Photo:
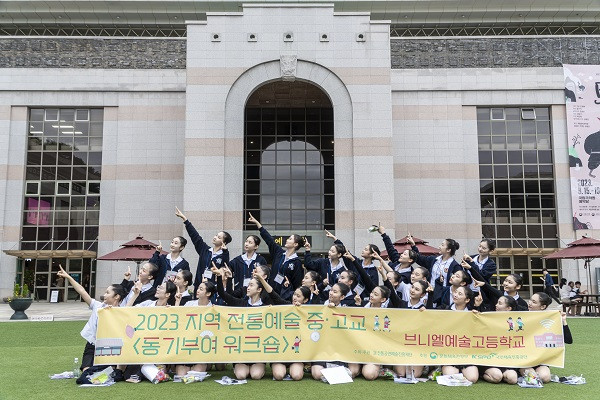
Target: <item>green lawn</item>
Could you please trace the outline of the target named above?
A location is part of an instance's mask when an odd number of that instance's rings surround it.
[[[583,374],[589,382],[585,385],[573,386],[551,383],[542,389],[524,389],[504,384],[496,385],[480,382],[470,387],[454,388],[443,387],[431,382],[408,385],[401,385],[388,381],[367,382],[360,378],[352,384],[340,385],[329,385],[314,381],[307,376],[302,382],[273,382],[269,376],[260,381],[252,381],[242,386],[224,387],[212,381],[224,374],[211,371],[212,376],[204,382],[186,385],[169,382],[156,385],[146,382],[138,384],[119,383],[109,388],[79,388],[73,380],[51,381],[47,375],[71,369],[74,357],[81,357],[85,342],[78,334],[85,321],[65,322],[32,322],[0,323],[0,399],[52,399],[145,398],[149,399],[170,398],[189,398],[216,399],[228,394],[232,398],[251,399],[255,398],[268,399],[279,397],[285,400],[294,399],[356,399],[380,398],[394,392],[393,398],[404,397],[411,399],[431,398],[448,400],[453,398],[485,400],[502,399],[600,399],[598,363],[600,356],[597,331],[600,326],[600,319],[569,319],[575,343],[567,346],[565,370],[556,369],[552,371],[560,375]],[[231,369],[224,372],[232,377]]]

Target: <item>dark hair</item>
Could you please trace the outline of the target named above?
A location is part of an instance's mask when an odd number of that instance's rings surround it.
[[[289,235],[292,237],[295,244],[295,249],[297,250],[304,245],[305,242],[303,238],[300,236],[296,234],[291,234],[293,235]]]
[[[267,265],[259,264],[255,264],[255,268],[260,268],[268,279],[269,275],[270,277],[271,268]]]
[[[193,282],[193,277],[192,273],[188,270],[181,270],[178,272],[181,272],[183,280],[188,283],[187,284],[186,286],[187,286],[191,285]]]
[[[321,281],[321,277],[319,273],[315,271],[311,270],[308,270],[306,273],[310,275],[312,280],[315,282],[319,283]]]
[[[425,280],[418,280],[420,281],[416,281],[413,285],[418,284],[421,286],[423,294],[426,294],[427,288],[429,287],[429,283]]]
[[[493,251],[496,247],[496,245],[494,241],[490,239],[486,238],[483,238],[480,243],[485,241],[488,247],[489,251]]]
[[[568,283],[569,287],[573,282],[574,285],[574,282],[573,281],[569,281]]]
[[[413,269],[416,270],[418,270],[417,269],[421,271],[424,278],[428,280],[430,275],[429,270],[427,268],[420,266],[417,267]]]
[[[342,244],[337,244],[337,243],[332,246],[332,248],[333,246],[338,254],[344,255],[346,253],[346,249],[344,245]]]
[[[167,304],[172,306],[175,305],[175,295],[177,292],[177,286],[171,281],[166,281],[165,284],[165,293],[170,295],[169,296],[167,300]]]
[[[540,304],[546,306],[546,308],[552,304],[552,300],[550,296],[547,294],[543,292],[538,292],[534,294],[537,294],[540,300]]]
[[[346,272],[348,276],[348,279],[352,281],[353,285],[355,283],[357,283],[357,278],[358,278],[357,274],[354,271],[348,270],[342,272]]]
[[[447,244],[447,248],[450,249],[450,253],[453,257],[454,256],[456,252],[460,247],[459,243],[453,239],[449,238],[445,239],[445,240]]]
[[[559,286],[561,289],[566,283],[567,285],[567,279],[565,278],[561,278],[561,280]]]
[[[383,285],[378,286],[378,287],[380,290],[383,298],[389,299],[391,292],[389,288]]]
[[[510,274],[506,277],[510,276],[513,277],[514,280],[517,285],[522,287],[523,283],[523,278],[520,274],[516,273],[514,274]]]
[[[516,300],[511,296],[504,295],[499,298],[505,298],[505,300],[507,304],[507,306],[511,308],[511,311],[517,311],[517,307],[518,305]]]
[[[581,285],[581,282],[580,281],[576,281],[575,284],[576,286],[577,284]]]
[[[259,279],[253,278],[251,279],[254,280],[256,282],[259,289],[264,290],[264,287],[262,283]]]
[[[225,231],[221,231],[223,234],[223,242],[226,244],[230,243],[232,240],[232,239],[231,235],[227,232]]]
[[[392,275],[393,275],[396,282],[400,282],[402,278],[401,274],[400,273],[396,271],[392,271]]]
[[[113,284],[109,286],[111,286],[115,294],[119,296],[119,300],[122,301],[127,296],[127,292],[124,287],[120,284]]]
[[[465,285],[470,285],[472,282],[472,278],[470,275],[470,274],[463,270],[459,270],[456,272],[461,272],[462,274],[462,278],[461,283],[465,283]]]
[[[261,240],[259,236],[255,235],[250,235],[246,238],[252,238],[256,246],[259,246],[261,242]]]
[[[155,264],[150,262],[147,262],[143,265],[148,265],[149,267],[148,271],[150,276],[154,279],[159,271],[159,267]]]
[[[187,244],[187,239],[183,238],[185,237],[179,236],[174,237],[177,238],[178,238],[182,247],[185,247]]]
[[[310,299],[311,294],[311,290],[308,287],[304,286],[300,286],[298,289],[300,290],[305,300],[306,299]]]
[[[475,295],[475,294],[469,286],[462,286],[463,290],[464,288],[466,299],[467,297],[467,306],[471,306],[473,299],[474,301]]]
[[[210,293],[211,297],[216,291],[216,285],[212,281],[208,280],[207,281],[200,283],[205,285],[206,291],[206,292]]]
[[[542,270],[542,272],[548,272],[548,270],[545,266]]]
[[[381,252],[377,245],[373,244],[369,244],[369,250],[371,254],[374,253],[378,254],[379,256],[381,253]]]
[[[412,249],[408,249],[407,248],[409,257],[412,261],[411,264],[412,266],[412,264],[416,258],[417,257],[417,253],[413,250]]]
[[[339,289],[343,296],[345,296],[349,293],[350,289],[350,287],[344,283],[338,282],[333,286],[338,285]]]

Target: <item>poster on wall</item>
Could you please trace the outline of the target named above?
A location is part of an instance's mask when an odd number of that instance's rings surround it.
[[[563,65],[564,75],[569,160],[574,230],[595,229],[600,229],[600,65]]]

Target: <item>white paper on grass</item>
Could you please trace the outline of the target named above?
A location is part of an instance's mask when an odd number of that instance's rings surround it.
[[[337,366],[339,367],[325,368],[320,371],[329,384],[353,383],[353,380],[349,375],[345,367],[341,366]]]
[[[436,380],[438,384],[446,386],[471,386],[472,382],[463,377],[463,373],[458,373],[460,374],[446,375],[437,376]]]

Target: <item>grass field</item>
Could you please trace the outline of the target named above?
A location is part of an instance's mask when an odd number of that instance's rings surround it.
[[[23,399],[89,399],[108,398],[112,399],[143,398],[150,400],[165,398],[187,398],[216,399],[225,397],[247,399],[266,399],[279,398],[283,400],[300,399],[374,399],[378,398],[435,399],[485,400],[500,399],[580,399],[584,400],[600,399],[600,390],[598,364],[600,353],[598,339],[599,319],[570,319],[569,323],[574,337],[574,344],[567,346],[565,370],[553,369],[553,373],[560,375],[583,374],[589,382],[585,385],[573,386],[551,383],[540,389],[523,389],[515,385],[478,383],[470,387],[443,387],[431,382],[421,383],[414,385],[401,385],[383,380],[368,382],[359,377],[353,384],[331,385],[313,381],[308,375],[300,382],[274,382],[268,374],[262,381],[252,381],[245,385],[224,387],[212,381],[224,374],[233,376],[230,369],[220,373],[210,372],[212,376],[204,382],[186,385],[172,382],[155,385],[148,382],[137,384],[120,383],[108,388],[79,388],[73,380],[51,381],[47,375],[71,369],[74,357],[80,358],[85,344],[79,333],[85,322],[34,322],[0,323],[0,399],[14,400]]]

